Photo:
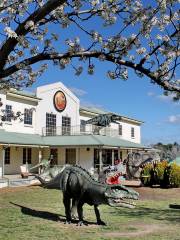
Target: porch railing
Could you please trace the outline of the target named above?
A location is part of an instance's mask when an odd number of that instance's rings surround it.
[[[64,136],[83,135],[100,135],[113,137],[117,137],[121,138],[122,137],[119,133],[118,129],[114,129],[111,127],[103,127],[90,124],[85,124],[87,125],[66,126],[48,127],[43,127],[42,130],[42,135],[45,136]]]

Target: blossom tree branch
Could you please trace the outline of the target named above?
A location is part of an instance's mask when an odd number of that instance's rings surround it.
[[[179,58],[180,52],[179,46],[180,38],[178,8],[178,4],[176,0],[153,0],[147,6],[144,1],[138,0],[109,0],[105,1],[97,0],[88,0],[84,1],[80,0],[28,0],[24,1],[10,0],[5,0],[0,5],[0,89],[7,89],[11,87],[19,88],[29,86],[47,69],[47,63],[51,62],[55,65],[63,69],[67,66],[73,66],[76,75],[80,75],[86,66],[89,74],[93,74],[95,70],[94,59],[98,59],[101,64],[108,62],[112,63],[112,69],[107,71],[108,77],[112,79],[120,78],[124,80],[128,80],[128,69],[132,69],[140,77],[146,76],[153,83],[158,85],[163,88],[166,94],[172,92],[175,100],[180,99],[180,82],[177,70],[180,64]],[[67,32],[71,37],[67,39],[60,37]],[[107,35],[106,31],[109,27],[113,30]],[[77,66],[77,61],[72,59],[78,59],[81,64]],[[38,63],[42,64],[39,70],[37,67]],[[73,27],[74,31],[69,30],[69,26]]]

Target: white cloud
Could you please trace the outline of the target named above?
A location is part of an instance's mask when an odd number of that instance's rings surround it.
[[[81,97],[87,94],[87,92],[81,89],[73,87],[71,87],[70,90],[76,95],[80,97]]]
[[[173,101],[173,97],[175,97],[175,94],[171,94],[167,96],[163,94],[159,95],[155,94],[157,93],[152,92],[148,92],[147,95],[150,97],[154,97],[158,99],[163,102],[170,103],[172,103],[174,105],[178,105],[179,106],[180,105],[180,101]]]
[[[176,96],[172,94],[167,96],[166,96],[162,94],[163,95],[157,95],[157,98],[161,100],[162,101],[169,102],[173,102],[173,97]]]
[[[150,96],[155,96],[155,93],[153,92],[148,92],[147,95]]]
[[[168,117],[168,122],[172,124],[180,124],[180,114],[176,114],[178,115],[172,115]]]
[[[90,108],[97,108],[97,109],[105,111],[104,107],[103,106],[99,104],[95,104],[91,102],[82,100],[81,103],[82,106]]]

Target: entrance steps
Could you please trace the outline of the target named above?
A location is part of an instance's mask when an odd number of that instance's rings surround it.
[[[6,178],[0,179],[0,188],[7,187],[13,187],[28,186],[36,183],[37,182],[34,177],[30,177],[26,178],[22,179],[24,178]]]

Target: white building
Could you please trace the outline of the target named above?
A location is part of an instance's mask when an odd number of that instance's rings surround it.
[[[28,163],[31,167],[43,159],[48,159],[51,155],[52,164],[58,165],[62,165],[67,163],[80,165],[88,170],[92,170],[97,167],[108,164],[113,164],[116,159],[125,159],[129,151],[137,150],[145,148],[141,144],[141,127],[142,121],[137,120],[117,114],[96,109],[81,107],[79,99],[66,87],[61,82],[42,86],[37,88],[36,94],[32,94],[24,92],[15,91],[3,92],[0,93],[0,114],[5,109],[6,117],[2,119],[0,129],[0,178],[4,175],[20,173],[20,166]],[[107,114],[116,116],[116,122],[112,122],[107,126],[103,127],[92,124],[86,124],[86,121],[103,114]],[[12,119],[8,113],[12,111],[15,113],[19,112],[24,113],[22,119],[17,118],[16,120]]]

